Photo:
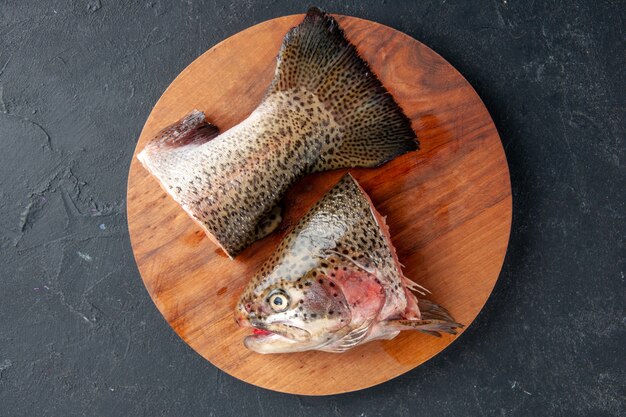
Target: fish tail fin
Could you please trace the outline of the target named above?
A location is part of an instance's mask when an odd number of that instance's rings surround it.
[[[267,94],[303,90],[315,95],[324,108],[332,114],[334,122],[327,126],[326,139],[337,137],[335,142],[323,150],[315,171],[357,166],[370,167],[378,166],[406,152],[418,149],[419,144],[410,121],[364,60],[359,55],[356,48],[347,40],[334,18],[316,8],[311,8],[301,24],[291,29],[285,37],[278,56],[275,77]]]
[[[465,326],[455,321],[446,309],[437,304],[425,299],[419,299],[418,303],[421,315],[421,319],[407,319],[389,320],[388,325],[398,327],[403,330],[413,329],[434,336],[440,337],[442,333],[457,334],[457,329]]]

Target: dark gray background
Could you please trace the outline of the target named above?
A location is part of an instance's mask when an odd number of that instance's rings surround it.
[[[191,350],[162,319],[143,286],[131,252],[125,215],[126,173],[139,132],[154,103],[175,76],[196,57],[221,40],[253,24],[282,15],[304,12],[309,4],[291,1],[12,1],[0,0],[0,416],[288,416],[616,416],[625,414],[625,247],[625,75],[624,21],[626,6],[624,1],[318,1],[319,6],[329,11],[375,20],[405,32],[433,48],[456,67],[480,93],[500,132],[510,165],[514,199],[514,219],[508,255],[497,287],[477,321],[444,353],[406,375],[366,391],[339,396],[312,398],[279,394],[251,386],[222,373]]]

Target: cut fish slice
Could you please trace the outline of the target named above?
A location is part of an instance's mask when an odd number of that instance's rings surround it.
[[[154,175],[163,187],[229,256],[233,257],[254,241],[272,232],[280,222],[279,202],[290,185],[305,174],[346,167],[374,167],[419,147],[409,119],[347,40],[335,19],[313,7],[307,14],[303,22],[286,35],[278,56],[275,76],[262,102],[248,118],[220,135],[216,127],[207,122],[201,112],[195,111],[180,121],[167,128],[147,144],[138,157],[149,172]]]

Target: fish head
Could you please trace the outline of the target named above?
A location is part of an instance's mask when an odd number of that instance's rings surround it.
[[[342,334],[341,329],[349,325],[352,317],[348,302],[338,285],[314,268],[302,276],[293,278],[271,276],[252,280],[242,295],[235,311],[235,319],[240,326],[253,328],[253,334],[244,339],[244,346],[259,353],[285,353],[319,349],[332,343]]]

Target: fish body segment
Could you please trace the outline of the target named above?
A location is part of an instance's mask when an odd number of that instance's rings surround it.
[[[280,221],[279,202],[290,185],[305,174],[340,168],[378,166],[404,153],[418,148],[418,141],[408,118],[359,55],[355,47],[347,41],[337,22],[330,16],[314,8],[307,13],[303,22],[288,32],[280,49],[274,78],[261,104],[242,122],[221,134],[197,110],[162,131],[145,146],[137,157],[163,187],[205,231],[210,238],[232,258],[253,242],[272,232]]]

